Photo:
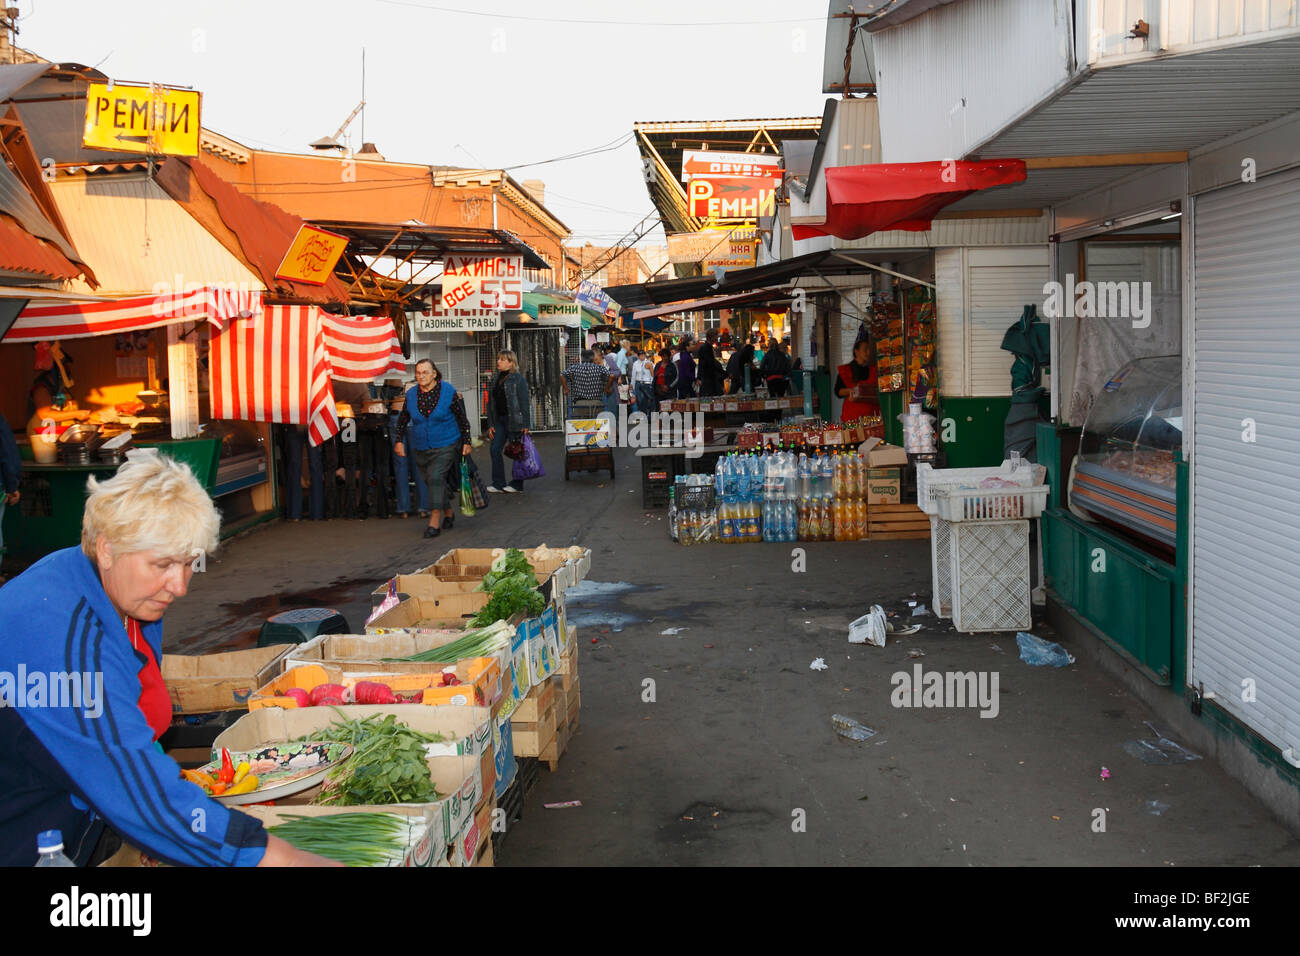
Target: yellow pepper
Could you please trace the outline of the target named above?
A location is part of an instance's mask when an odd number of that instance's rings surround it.
[[[248,774],[251,768],[251,764],[246,761],[238,763],[232,783],[236,785],[240,783]]]
[[[255,791],[259,785],[259,779],[255,774],[248,773],[240,780],[225,790],[224,795],[230,796],[249,793]]]

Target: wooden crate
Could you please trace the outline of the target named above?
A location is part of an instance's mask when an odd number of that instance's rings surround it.
[[[547,747],[543,749],[539,757],[539,761],[547,764],[552,773],[557,772],[560,759],[566,751],[571,735],[571,726],[567,722],[558,727],[554,738]]]
[[[552,707],[539,716],[538,720],[534,722],[511,722],[511,733],[516,757],[539,757],[543,752],[555,739],[557,728],[557,714]]]
[[[867,505],[868,532],[868,540],[926,539],[930,536],[929,516],[914,504]]]

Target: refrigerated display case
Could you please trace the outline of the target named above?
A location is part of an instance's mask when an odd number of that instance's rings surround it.
[[[1085,423],[1070,488],[1071,506],[1127,535],[1172,550],[1176,543],[1177,522],[1176,487],[1176,461],[1183,443],[1181,355],[1139,358],[1117,371],[1096,398]]]

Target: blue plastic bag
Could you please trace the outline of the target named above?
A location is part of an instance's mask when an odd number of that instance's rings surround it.
[[[1046,641],[1026,632],[1017,632],[1017,641],[1020,651],[1020,659],[1031,666],[1042,666],[1063,667],[1075,662],[1075,658],[1071,655],[1059,644]]]
[[[524,454],[512,463],[512,480],[528,480],[543,477],[545,473],[540,457],[530,435],[525,434],[521,437],[524,448]]]

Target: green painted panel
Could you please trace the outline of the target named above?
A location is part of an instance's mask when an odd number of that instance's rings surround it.
[[[943,396],[942,401],[942,414],[940,420],[940,439],[945,437],[945,422],[950,418],[953,422],[947,434],[954,440],[943,443],[948,467],[979,467],[999,465],[1003,461],[1004,427],[1010,404],[1010,397],[966,398]]]
[[[902,414],[904,409],[904,393],[900,392],[880,393],[882,418],[885,430],[885,441],[891,444],[901,446],[903,443],[901,422],[898,416]]]
[[[1060,601],[1101,638],[1121,652],[1157,683],[1182,687],[1175,679],[1182,669],[1175,669],[1175,635],[1174,596],[1179,573],[1176,567],[1155,559],[1112,534],[1088,525],[1061,509],[1048,509],[1043,518],[1045,572],[1048,586]]]

